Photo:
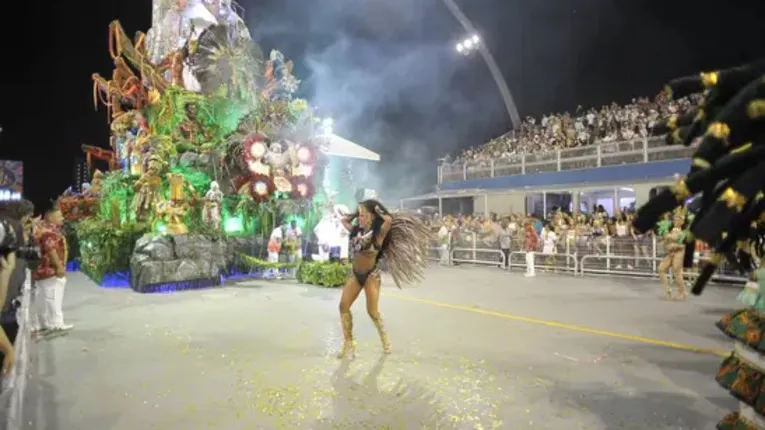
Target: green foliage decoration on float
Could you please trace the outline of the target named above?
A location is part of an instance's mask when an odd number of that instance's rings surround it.
[[[79,243],[80,265],[81,270],[97,283],[101,282],[106,274],[126,271],[130,269],[130,261],[136,241],[148,231],[148,227],[144,224],[132,222],[125,223],[119,228],[115,228],[110,222],[95,218],[81,220],[74,227],[77,233],[77,238]]]
[[[330,288],[337,288],[343,286],[347,281],[352,269],[350,263],[330,262],[304,262],[297,268],[297,280],[302,283],[310,284]]]
[[[344,285],[347,280],[352,268],[349,263],[331,262],[313,262],[303,261],[295,263],[277,263],[269,262],[243,254],[240,254],[241,260],[249,269],[264,270],[273,270],[296,269],[296,277],[299,282],[329,288],[336,288]]]
[[[134,221],[134,216],[132,213],[131,205],[134,194],[133,186],[136,178],[121,171],[112,171],[105,174],[103,180],[99,197],[99,219],[111,222],[113,227],[117,228],[124,223]]]

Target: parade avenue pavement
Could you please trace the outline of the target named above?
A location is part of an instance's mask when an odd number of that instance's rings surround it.
[[[544,274],[529,279],[494,268],[431,267],[423,284],[398,290],[385,275],[380,307],[393,344],[393,354],[383,356],[376,332],[366,312],[363,293],[353,308],[358,355],[352,362],[334,358],[341,341],[338,305],[340,291],[284,281],[247,280],[212,289],[148,295],[97,286],[79,273],[69,273],[64,310],[68,322],[76,326],[68,336],[34,344],[24,407],[28,428],[50,430],[355,429],[709,429],[737,404],[714,381],[714,374],[731,343],[713,325],[722,314],[739,307],[734,287],[709,287],[702,297],[691,297],[685,302],[663,302],[658,281]]]

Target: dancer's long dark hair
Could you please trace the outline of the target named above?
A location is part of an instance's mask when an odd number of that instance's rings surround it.
[[[367,199],[359,202],[359,207],[364,207],[367,212],[372,216],[372,220],[370,228],[375,241],[378,238],[384,222],[383,217],[378,214],[378,208],[384,214],[390,215],[390,213],[384,205],[375,199]],[[378,261],[383,258],[386,250],[390,242],[390,233],[384,239],[377,257]],[[361,229],[360,226],[352,231],[350,236],[353,238],[359,234]]]
[[[390,215],[392,219],[390,228],[382,243],[377,259],[386,259],[387,267],[396,284],[400,288],[402,283],[413,283],[421,281],[424,275],[424,269],[427,264],[428,256],[428,251],[433,234],[421,218],[413,214],[402,212],[393,214],[376,199],[368,199],[359,203],[373,216],[371,229],[375,237],[379,237],[380,231],[384,222],[377,209],[384,214]],[[361,228],[355,228],[351,234],[352,238],[359,234]]]

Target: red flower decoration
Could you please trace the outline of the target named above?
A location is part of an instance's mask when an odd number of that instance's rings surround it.
[[[264,201],[270,199],[274,192],[274,184],[270,177],[263,175],[253,175],[250,180],[249,187],[250,194],[255,201]]]
[[[99,201],[98,197],[92,196],[69,196],[59,198],[57,202],[58,208],[66,221],[75,221],[95,216],[98,210]]]
[[[292,187],[291,197],[296,200],[309,200],[313,197],[315,190],[314,184],[309,177],[303,176],[294,176],[290,178],[293,186]]]
[[[268,151],[267,136],[261,133],[253,133],[246,137],[243,142],[243,157],[245,162],[262,159]]]
[[[307,143],[302,143],[297,146],[296,152],[298,161],[302,164],[312,165],[316,163],[316,158],[315,146]]]

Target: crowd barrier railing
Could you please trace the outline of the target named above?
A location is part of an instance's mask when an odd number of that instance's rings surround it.
[[[546,271],[579,275],[601,275],[657,278],[659,273],[659,267],[666,254],[662,241],[654,236],[632,237],[590,236],[558,240],[553,247],[541,245],[534,254],[535,268],[539,271]],[[467,265],[504,267],[509,270],[526,269],[526,253],[522,246],[523,238],[513,238],[508,254],[507,260],[497,241],[473,232],[460,232],[447,248],[432,245],[430,260],[445,265]],[[745,282],[746,278],[731,267],[723,262],[712,280],[726,282]],[[698,268],[708,257],[706,250],[699,250],[695,259],[694,267],[685,270],[684,275],[691,280],[698,274]],[[445,249],[448,249],[448,259],[443,258]]]
[[[665,145],[662,137],[652,137],[626,141],[606,142],[580,147],[536,153],[515,154],[509,157],[460,163],[442,163],[438,168],[438,183],[444,182],[510,176],[528,174],[564,171],[591,168],[683,159],[691,157],[694,149],[690,147]]]
[[[27,279],[23,287],[20,305],[17,312],[18,330],[14,344],[16,363],[2,380],[0,387],[0,430],[20,430],[25,427],[23,410],[30,359],[30,350],[31,336],[29,326],[30,321],[31,285],[31,274],[27,269]]]

